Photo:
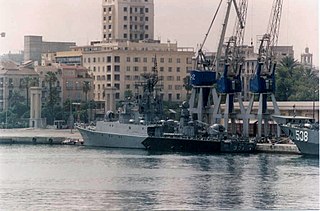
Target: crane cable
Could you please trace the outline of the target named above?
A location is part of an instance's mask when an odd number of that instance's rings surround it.
[[[206,41],[210,31],[211,31],[211,29],[216,18],[217,14],[219,10],[223,0],[220,0],[220,2],[216,11],[212,20],[209,28],[206,34],[203,42],[201,46],[200,45],[200,50],[198,51],[202,51],[202,49]]]

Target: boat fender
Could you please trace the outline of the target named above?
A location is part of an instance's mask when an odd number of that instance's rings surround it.
[[[34,136],[32,139],[32,143],[36,144],[37,140]]]
[[[53,142],[52,138],[49,138],[49,143],[52,144]]]

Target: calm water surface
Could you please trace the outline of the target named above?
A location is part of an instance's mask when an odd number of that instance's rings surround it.
[[[212,155],[164,154],[151,154],[143,150],[99,149],[68,146],[25,146],[13,145],[11,146],[0,146],[0,210],[192,210],[245,209],[319,209],[319,160],[295,155],[264,154],[244,155],[232,155],[228,154]]]

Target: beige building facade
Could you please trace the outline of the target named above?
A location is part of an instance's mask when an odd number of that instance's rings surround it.
[[[73,66],[62,64],[51,64],[51,66],[39,66],[35,68],[36,71],[39,75],[39,83],[42,90],[42,97],[41,102],[44,103],[49,94],[49,85],[46,81],[46,76],[50,71],[56,75],[57,80],[52,86],[58,90],[60,100],[56,105],[62,106],[65,101],[70,100],[74,102],[79,102],[91,100],[93,95],[93,90],[92,88],[93,84],[93,80],[89,74],[87,69],[81,66]],[[85,92],[83,87],[87,83],[91,89]]]
[[[154,60],[156,57],[157,67],[161,88],[160,93],[165,101],[175,101],[179,102],[186,99],[186,92],[183,85],[183,80],[189,73],[193,67],[192,57],[194,57],[194,48],[179,48],[176,43],[161,43],[157,41],[149,42],[135,42],[125,41],[123,42],[103,42],[90,46],[75,47],[73,50],[82,52],[83,60],[83,66],[89,69],[89,74],[94,78],[94,100],[98,102],[104,103],[106,94],[105,88],[116,87],[115,96],[117,101],[124,99],[125,92],[130,90],[133,93],[135,93],[135,83],[142,79],[140,74],[151,72],[154,65]]]
[[[26,84],[26,79],[29,78],[32,80],[37,81],[39,77],[37,73],[34,70],[33,66],[28,66],[28,64],[19,66],[14,63],[10,61],[4,61],[0,62],[0,112],[3,111],[7,111],[10,105],[10,99],[13,93],[13,92],[17,92],[21,93],[22,96],[29,96],[30,98],[30,91],[28,90],[28,86],[30,86]]]
[[[102,0],[102,41],[113,40],[154,40],[154,4],[153,0]]]

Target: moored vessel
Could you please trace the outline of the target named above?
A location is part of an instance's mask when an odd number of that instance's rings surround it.
[[[278,124],[283,131],[296,145],[301,153],[305,155],[310,155],[319,156],[319,123],[314,121],[314,119],[306,117],[296,116],[287,116],[273,115],[273,118]]]

